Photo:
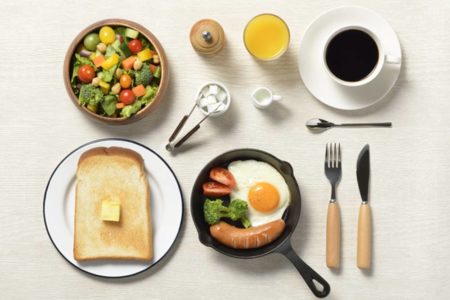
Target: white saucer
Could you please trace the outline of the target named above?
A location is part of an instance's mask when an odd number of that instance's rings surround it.
[[[348,26],[359,26],[366,27],[379,37],[381,45],[387,54],[401,58],[401,50],[399,41],[394,31],[385,19],[373,11],[366,8],[355,6],[347,6],[330,10],[321,15],[309,25],[301,41],[298,64],[301,77],[305,85],[312,95],[326,105],[343,110],[355,110],[362,109],[374,104],[383,98],[391,90],[399,76],[401,64],[384,66],[377,78],[367,85],[359,87],[344,87],[335,82],[327,72],[323,59],[323,51],[326,41],[337,29]]]

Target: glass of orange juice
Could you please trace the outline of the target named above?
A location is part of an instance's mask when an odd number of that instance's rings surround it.
[[[289,29],[286,23],[279,17],[273,14],[261,14],[256,16],[248,22],[244,31],[244,43],[248,52],[257,59],[264,60],[273,60],[279,58],[288,48],[290,37]]]

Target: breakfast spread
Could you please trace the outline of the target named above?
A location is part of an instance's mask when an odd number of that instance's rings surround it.
[[[210,232],[213,237],[220,242],[230,247],[238,249],[245,249],[258,248],[266,245],[277,239],[283,231],[285,224],[282,218],[284,213],[290,202],[290,194],[289,189],[282,175],[272,166],[265,162],[254,160],[238,160],[230,163],[227,168],[217,167],[211,169],[209,176],[211,180],[202,184],[203,194],[208,197],[222,197],[226,196],[231,200],[228,206],[224,205],[221,199],[212,200],[207,197],[203,206],[205,221],[211,225]],[[229,224],[221,220],[223,218],[239,223]],[[240,228],[233,225],[239,225],[245,228]]]
[[[205,235],[226,254],[237,257],[264,255],[272,251],[281,253],[291,260],[316,296],[325,297],[330,291],[328,283],[298,257],[290,246],[290,236],[300,216],[300,193],[290,165],[265,153],[267,159],[240,157],[214,164],[206,176],[199,177],[201,183],[193,189],[201,198],[201,207],[191,212],[200,215],[200,222]],[[142,156],[133,150],[114,146],[93,148],[80,155],[76,171],[75,214],[74,221],[73,258],[78,262],[94,260],[136,260],[149,261],[153,259],[153,230],[150,206],[150,188]],[[92,115],[113,119],[129,119],[154,102],[157,92],[163,90],[164,51],[157,51],[158,42],[151,42],[142,27],[140,31],[124,25],[104,24],[88,32],[80,42],[76,39],[72,44],[78,44],[75,51],[69,51],[70,65],[66,70],[66,87],[75,94],[79,106]],[[382,66],[389,64],[393,67],[401,67],[401,56],[395,43],[382,48],[381,35],[376,35],[368,28],[361,26],[343,26],[325,34],[322,17],[311,25],[301,44],[299,66],[304,83],[317,98],[336,99],[325,94],[332,90],[338,96],[358,86],[368,91],[380,77]],[[198,89],[193,107],[182,119],[170,137],[166,149],[171,151],[180,146],[200,128],[200,124],[210,116],[219,116],[227,111],[231,103],[230,93],[223,83],[207,82]],[[246,49],[256,59],[265,61],[274,60],[282,56],[289,48],[290,34],[287,24],[278,16],[266,13],[256,16],[247,23],[243,33],[243,41]],[[340,214],[337,208],[335,189],[341,175],[340,147],[327,147],[325,171],[332,187],[327,226],[327,266],[337,268],[340,264]],[[371,218],[368,204],[369,152],[367,145],[359,157],[357,176],[363,202],[361,207],[358,231],[358,267],[365,269],[371,266]],[[198,53],[208,55],[219,53],[225,45],[225,32],[217,21],[204,19],[194,23],[190,33],[190,42]],[[307,121],[306,127],[318,133],[333,127],[375,126],[390,127],[392,123],[334,123],[318,118]],[[264,86],[253,90],[251,98],[255,107],[263,109],[283,98]],[[196,107],[203,114],[202,119],[179,140],[175,140]],[[354,107],[347,103],[329,102],[331,106],[346,109],[364,107],[365,103]],[[397,72],[388,85],[377,93],[377,98],[390,89],[397,78]],[[313,279],[323,286],[322,292],[313,286]],[[366,92],[359,95],[356,91],[351,98],[366,97]],[[325,67],[317,73],[319,63]]]
[[[84,152],[79,159],[76,177],[76,194],[74,244],[74,258],[79,261],[106,259],[125,260],[151,260],[153,255],[152,226],[150,208],[150,194],[149,185],[144,168],[144,162],[141,156],[133,150],[116,147],[97,147]]]
[[[161,74],[160,57],[151,42],[135,29],[122,26],[105,26],[86,35],[74,54],[71,61],[71,73],[70,83],[73,91],[78,98],[79,105],[85,107],[93,113],[110,118],[128,118],[135,114],[153,101],[160,84]]]

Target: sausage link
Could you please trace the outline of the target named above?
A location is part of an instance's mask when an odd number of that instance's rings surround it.
[[[285,222],[281,219],[279,219],[265,224],[244,229],[243,228],[239,228],[222,221],[210,227],[210,232],[213,237],[221,243],[229,247],[237,249],[250,249],[262,247],[272,242],[280,236],[285,227]]]

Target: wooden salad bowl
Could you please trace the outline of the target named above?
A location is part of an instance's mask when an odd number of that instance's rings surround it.
[[[79,109],[85,114],[94,119],[103,123],[114,125],[121,125],[133,123],[143,118],[148,115],[157,108],[163,98],[168,86],[168,67],[167,58],[163,48],[157,38],[148,30],[140,24],[128,20],[120,19],[106,19],[92,24],[80,32],[71,43],[65,57],[63,69],[64,83],[69,96],[75,105]],[[152,102],[144,107],[135,114],[128,118],[122,117],[108,117],[97,114],[89,110],[85,107],[79,104],[78,98],[73,91],[70,81],[72,70],[72,59],[78,47],[86,35],[93,31],[98,30],[104,25],[113,26],[121,26],[128,27],[137,31],[145,37],[154,47],[160,59],[161,75],[160,84],[157,92]]]

